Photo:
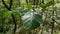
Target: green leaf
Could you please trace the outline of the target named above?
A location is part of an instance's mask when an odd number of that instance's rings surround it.
[[[12,11],[12,14],[19,15],[20,13],[21,12],[14,10],[16,11]]]
[[[13,11],[12,15],[13,13],[15,16],[15,17],[19,18],[17,17],[21,16],[20,12],[18,10],[16,11],[17,10]]]
[[[12,15],[10,14],[15,14],[16,16],[20,15],[18,11],[14,10],[15,11],[8,11],[3,14],[3,18],[10,16]]]
[[[24,4],[24,9],[28,9],[26,8],[30,9],[33,7],[29,4]]]
[[[40,25],[43,21],[42,18],[43,17],[35,12],[27,12],[22,18],[22,22],[24,27],[27,29],[27,28],[30,29],[34,29],[40,26]]]
[[[3,18],[6,17],[10,16],[12,13],[11,11],[8,11],[3,14]]]

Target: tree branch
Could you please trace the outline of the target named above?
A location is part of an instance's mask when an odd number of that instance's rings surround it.
[[[10,6],[8,7],[6,3],[5,4],[4,0],[2,0],[2,2],[6,8],[10,11],[11,11],[12,4],[12,0],[10,0]],[[16,20],[13,14],[11,14],[15,27],[14,30],[14,34],[15,34],[16,28],[17,27]]]
[[[2,0],[2,2],[7,9],[9,10],[9,9],[5,2],[3,1],[5,0]]]

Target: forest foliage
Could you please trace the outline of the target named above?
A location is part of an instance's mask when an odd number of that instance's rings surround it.
[[[9,34],[7,33],[12,34],[60,34],[59,31],[60,33],[60,22],[59,24],[60,20],[60,0],[0,0],[0,34]]]

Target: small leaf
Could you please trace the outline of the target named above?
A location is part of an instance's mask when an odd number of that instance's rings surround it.
[[[29,4],[25,4],[24,7],[26,10],[27,8],[30,9],[33,7]]]

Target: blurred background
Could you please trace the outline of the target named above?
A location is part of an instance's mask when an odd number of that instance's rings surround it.
[[[0,34],[60,34],[60,0],[0,0]],[[6,6],[7,6],[7,7],[6,8]]]

